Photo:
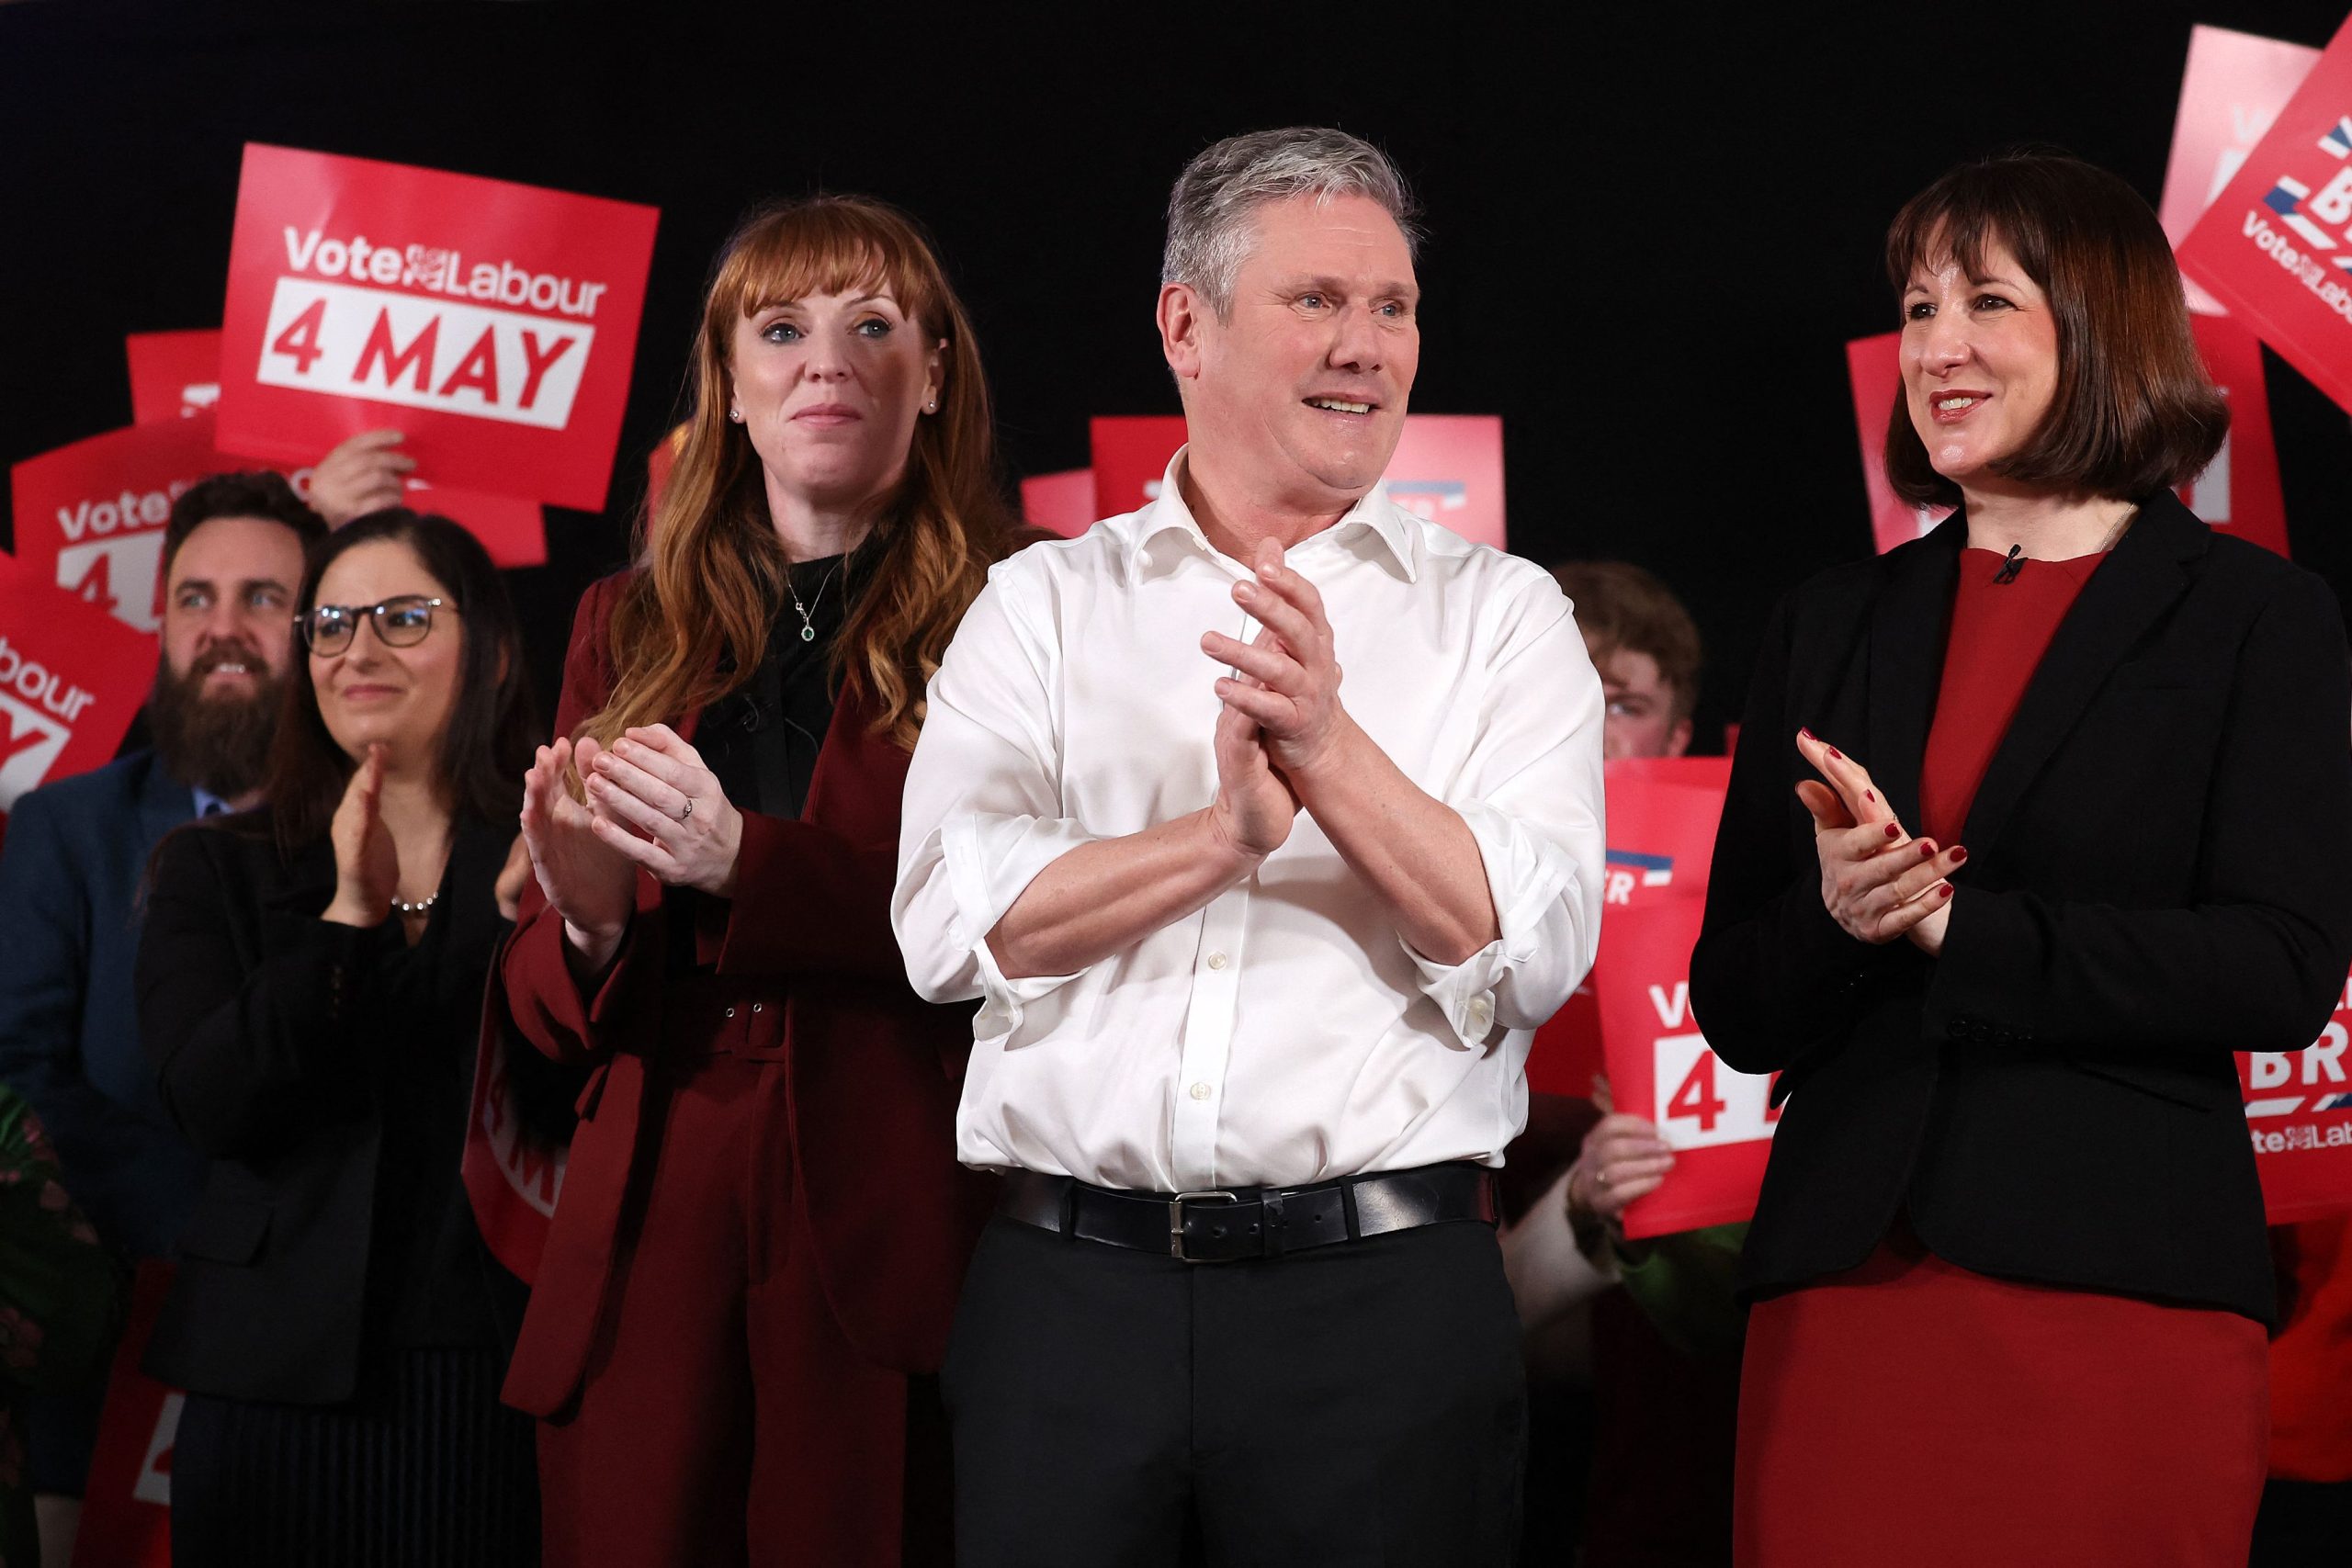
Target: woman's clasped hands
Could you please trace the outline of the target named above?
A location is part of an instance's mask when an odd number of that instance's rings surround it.
[[[1904,936],[1931,956],[1941,951],[1954,890],[1948,879],[1967,858],[1965,846],[1939,847],[1932,840],[1910,838],[1864,767],[1805,730],[1799,730],[1796,743],[1801,753],[1827,783],[1806,779],[1796,785],[1798,795],[1814,819],[1825,908],[1841,928],[1860,941],[1882,945]]]
[[[526,780],[521,825],[535,874],[550,906],[565,920],[568,942],[592,967],[602,968],[618,947],[635,907],[637,868],[642,867],[664,885],[694,887],[720,897],[732,897],[742,818],[696,750],[666,725],[629,728],[609,748],[588,737],[541,747]],[[575,771],[583,787],[575,796],[567,777]]]

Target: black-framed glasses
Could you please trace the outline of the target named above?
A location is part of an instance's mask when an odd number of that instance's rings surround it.
[[[333,657],[347,651],[363,619],[372,621],[376,637],[387,647],[411,647],[422,641],[430,632],[435,609],[456,610],[442,598],[403,594],[369,606],[317,605],[295,620],[307,649],[321,657]]]

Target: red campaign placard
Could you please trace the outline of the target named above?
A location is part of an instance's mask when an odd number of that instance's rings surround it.
[[[1617,914],[1671,897],[1702,899],[1729,773],[1728,757],[1613,761],[1605,764],[1606,829],[1602,940],[1595,974],[1611,962]],[[1526,1073],[1531,1091],[1591,1098],[1594,1077],[1604,1071],[1596,978],[1589,975],[1564,1007],[1533,1035]]]
[[[0,814],[11,811],[17,797],[39,785],[102,766],[110,760],[152,684],[157,654],[154,637],[134,631],[6,555],[0,555]]]
[[[2242,323],[2215,315],[2190,318],[2198,348],[2211,378],[2225,396],[2231,410],[2231,428],[2213,461],[2180,495],[2192,511],[2211,525],[2285,556],[2290,553],[2279,467],[2273,434],[2259,342]]]
[[[1890,422],[1902,395],[1899,353],[1900,333],[1890,333],[1851,341],[1846,345],[1850,386],[1860,446],[1860,455],[1876,550],[1881,554],[1928,533],[1948,513],[1947,509],[1915,507],[1896,495],[1884,472],[1883,450]]]
[[[650,518],[665,488],[669,475],[684,446],[688,427],[682,423],[673,428],[648,454],[648,488],[645,507],[647,518]]]
[[[1678,897],[1612,912],[1597,987],[1607,1066],[1618,1111],[1653,1120],[1678,1157],[1675,1169],[1661,1188],[1627,1207],[1623,1225],[1628,1237],[1656,1236],[1747,1218],[1753,1213],[1779,1113],[1769,1103],[1772,1077],[1736,1073],[1714,1056],[1690,1010],[1688,984],[1690,954],[1702,929],[1703,899]]]
[[[2352,1062],[2346,1062],[2347,1046],[2352,1046],[2352,984],[2347,984],[2332,1019],[2313,1045],[2297,1054],[2239,1054],[2237,1062],[2250,1135],[2261,1174],[2268,1218],[2274,1224],[2290,1223],[2352,1207]]]
[[[2220,192],[2239,171],[2320,56],[2317,49],[2200,24],[2192,28],[2159,214],[2164,230],[2176,247],[2183,242]],[[2209,314],[2222,314],[2221,304],[2190,281],[2186,288],[2191,310]]]
[[[1448,528],[1473,542],[1506,547],[1502,423],[1500,416],[1408,414],[1382,483],[1389,498],[1406,510]],[[1181,416],[1098,417],[1090,422],[1096,516],[1107,517],[1136,510],[1156,497],[1168,464],[1184,440],[1185,424]]]
[[[2206,522],[2284,555],[2288,554],[2284,503],[2259,344],[2243,324],[2218,317],[2192,316],[2189,322],[2207,371],[2230,405],[2233,423],[2219,453],[2202,474],[2178,493],[2185,503]],[[1883,455],[1885,434],[1901,393],[1899,332],[1850,341],[1847,346],[1849,378],[1876,548],[1882,553],[1927,533],[1949,513],[1942,508],[1915,508],[1896,496],[1885,476]]]
[[[1025,523],[1062,537],[1074,538],[1084,533],[1102,514],[1096,512],[1096,486],[1092,469],[1077,469],[1024,477],[1020,485],[1022,513]]]
[[[244,465],[216,451],[213,414],[201,412],[185,419],[123,427],[20,461],[11,470],[15,555],[21,564],[141,631],[153,633],[161,624],[160,570],[162,545],[172,502],[206,475]]]
[[[214,330],[129,334],[126,338],[135,422],[143,423],[210,415],[219,389],[220,332]],[[537,502],[447,486],[435,486],[412,477],[407,482],[406,503],[421,512],[437,512],[462,524],[481,539],[497,566],[518,567],[545,564],[546,549],[541,513]],[[288,472],[292,484],[307,499],[311,467],[307,463]],[[207,472],[254,466],[234,457],[216,457]]]
[[[2242,167],[2177,249],[2182,269],[2342,407],[2352,408],[2352,23],[2335,36]]]
[[[166,1568],[170,1562],[169,1518],[171,1462],[184,1395],[142,1373],[139,1366],[173,1277],[169,1264],[146,1260],[136,1267],[128,1323],[117,1350],[90,1465],[72,1563],[74,1568]]]
[[[537,502],[410,479],[404,483],[404,503],[417,512],[438,513],[462,525],[481,541],[495,565],[504,569],[543,565],[547,558],[543,514]]]
[[[390,425],[407,432],[407,451],[434,481],[591,511],[603,509],[622,417],[658,212],[648,207],[421,168],[249,143],[244,152],[224,312],[220,437],[227,447],[288,464],[311,462],[349,434]]]
[[[483,1238],[503,1267],[528,1284],[535,1281],[540,1256],[568,1163],[568,1145],[546,1144],[526,1129],[511,1097],[503,1054],[493,1040],[486,1040],[478,1049],[467,1134],[461,1162],[461,1176]]]
[[[135,423],[148,423],[185,417],[213,409],[219,397],[220,331],[216,329],[127,334],[125,342]]]

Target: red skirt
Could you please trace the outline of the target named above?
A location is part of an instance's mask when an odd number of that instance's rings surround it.
[[[1741,1568],[1983,1568],[1991,1564],[2063,1564],[2073,1568],[2242,1568],[2265,1478],[2268,1420],[2265,1329],[2237,1314],[1992,1279],[1938,1259],[1905,1231],[1888,1239],[1858,1269],[1756,1305],[1749,1323],[1741,1393],[1736,1483],[1735,1559]]]

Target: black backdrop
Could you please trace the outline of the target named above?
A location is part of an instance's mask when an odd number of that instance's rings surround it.
[[[1957,159],[2024,140],[2058,144],[2120,171],[2153,201],[2160,189],[2189,25],[2199,20],[2320,45],[2343,18],[2342,2],[2182,5],[2073,0],[1976,8],[1895,5],[1572,6],[1574,20],[1502,20],[1503,6],[968,7],[950,24],[897,7],[854,29],[776,3],[735,10],[477,4],[296,11],[121,10],[62,1],[0,6],[0,462],[128,422],[124,333],[218,325],[241,144],[249,139],[440,167],[645,202],[662,213],[612,504],[603,517],[549,511],[550,563],[514,576],[539,679],[551,682],[578,591],[624,558],[646,451],[671,422],[707,261],[746,204],[818,188],[869,191],[906,205],[931,225],[974,312],[999,406],[1008,476],[1083,466],[1090,414],[1174,412],[1150,322],[1164,191],[1185,158],[1216,135],[1275,123],[1333,122],[1386,145],[1430,209],[1419,410],[1504,415],[1512,547],[1537,559],[1623,556],[1662,572],[1694,605],[1712,651],[1701,735],[1734,714],[1770,601],[1813,570],[1871,548],[1841,345],[1894,324],[1877,246],[1899,202]],[[2296,556],[2352,588],[2352,433],[2343,413],[2274,359],[2270,379]]]

